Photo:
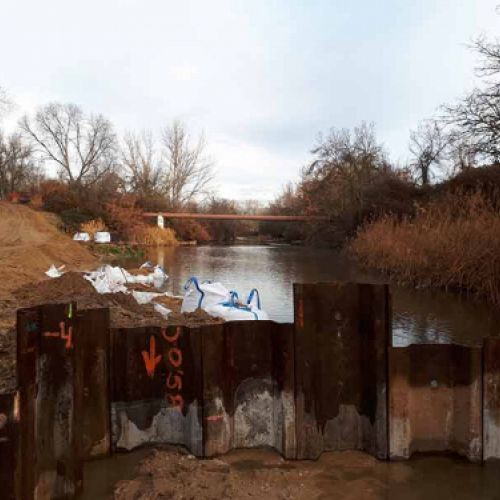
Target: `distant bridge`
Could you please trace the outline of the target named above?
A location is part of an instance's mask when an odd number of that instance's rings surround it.
[[[223,220],[244,221],[286,222],[300,222],[323,221],[329,220],[329,218],[325,216],[288,215],[267,215],[245,214],[220,214],[200,213],[178,212],[146,212],[142,214],[145,217],[155,217],[159,218],[161,216],[165,219],[187,219],[208,220],[219,221]]]

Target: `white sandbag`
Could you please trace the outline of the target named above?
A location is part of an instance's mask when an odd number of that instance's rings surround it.
[[[78,232],[73,236],[73,240],[78,241],[82,241],[87,242],[91,240],[89,233],[85,232]]]
[[[154,310],[160,314],[166,319],[168,319],[169,316],[172,311],[165,306],[161,304],[155,303],[154,306]]]
[[[132,295],[137,302],[137,303],[142,305],[145,304],[150,303],[153,299],[163,295],[162,293],[150,292],[132,291]]]
[[[230,291],[220,283],[212,283],[206,282],[200,284],[195,276],[189,279],[184,288],[186,291],[181,308],[181,312],[192,312],[199,308],[205,309],[226,301],[230,299]]]
[[[155,266],[154,270],[152,274],[153,278],[153,283],[154,287],[158,289],[162,288],[168,279],[168,276],[163,269],[159,266]]]
[[[94,235],[94,241],[97,243],[110,243],[111,241],[111,236],[109,232],[106,232],[102,231],[100,232],[96,232]]]
[[[127,290],[125,286],[127,279],[126,271],[118,267],[114,267],[110,265],[104,265],[96,271],[87,274],[85,277],[94,287],[100,294],[107,293],[113,293],[126,292]]]
[[[48,277],[53,278],[57,278],[65,274],[61,271],[64,269],[65,265],[63,265],[57,268],[53,265],[51,265],[47,271],[45,273]]]

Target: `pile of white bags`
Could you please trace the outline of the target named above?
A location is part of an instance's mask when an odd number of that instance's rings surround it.
[[[160,266],[156,266],[151,274],[147,275],[133,275],[126,270],[118,266],[104,265],[96,271],[88,273],[84,276],[94,287],[100,294],[109,293],[132,293],[137,302],[141,304],[149,303],[154,298],[164,294],[153,292],[142,292],[134,291],[130,292],[125,285],[128,283],[136,283],[148,285],[152,285],[157,289],[161,288],[169,278]]]
[[[246,303],[241,303],[236,292],[230,291],[220,283],[205,282],[200,284],[196,277],[191,277],[184,287],[186,292],[182,303],[181,312],[192,312],[199,308],[203,309],[212,316],[221,318],[227,321],[240,320],[268,320],[269,318],[267,313],[261,309],[260,297],[257,290],[253,288],[248,297]]]

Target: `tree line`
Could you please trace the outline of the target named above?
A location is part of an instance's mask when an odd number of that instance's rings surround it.
[[[311,151],[311,160],[302,170],[300,183],[288,184],[279,196],[269,204],[265,211],[274,214],[304,213],[314,215],[328,215],[332,223],[295,226],[261,224],[259,231],[292,239],[322,240],[336,243],[348,237],[365,221],[390,212],[404,216],[413,213],[416,203],[428,196],[434,185],[483,166],[500,163],[500,44],[480,37],[472,46],[479,56],[477,71],[479,85],[455,104],[442,106],[435,117],[423,121],[410,133],[408,162],[404,165],[393,165],[384,146],[377,140],[374,124],[363,123],[351,130],[333,128],[325,136],[320,136]],[[99,212],[104,200],[114,200],[133,195],[134,204],[144,210],[200,210],[200,199],[205,198],[204,207],[218,213],[239,210],[235,201],[217,199],[210,190],[215,168],[207,154],[204,135],[193,137],[182,122],[174,121],[155,134],[151,131],[129,132],[119,138],[110,120],[99,114],[88,114],[75,104],[49,103],[19,121],[18,129],[10,135],[0,134],[0,199],[12,191],[35,190],[43,184],[48,164],[57,171],[58,182],[69,193],[76,211]],[[0,117],[8,111],[11,104],[7,94],[0,89]],[[243,229],[242,225],[227,223],[224,230],[230,239]],[[47,205],[55,210],[60,200],[53,194]],[[201,231],[199,226],[190,236]]]

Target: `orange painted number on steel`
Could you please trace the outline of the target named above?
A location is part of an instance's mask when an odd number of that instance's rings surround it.
[[[171,363],[173,367],[178,368],[182,365],[182,352],[179,348],[175,347],[174,347],[169,350],[168,355],[168,359],[170,363]]]
[[[182,364],[183,358],[182,352],[180,348],[175,345],[173,346],[169,346],[167,353],[167,359],[169,363],[176,370],[173,372],[169,371],[167,375],[166,384],[167,390],[178,391],[182,391],[182,378],[183,372],[180,368]],[[167,392],[166,396],[172,406],[180,411],[182,411],[184,407],[184,401],[182,395],[178,394],[171,394]],[[168,335],[165,328],[161,329],[162,337],[170,344],[176,344],[182,332],[182,327],[177,327],[173,335]]]
[[[59,338],[66,341],[65,344],[65,349],[69,349],[73,348],[72,337],[73,339],[73,331],[72,326],[68,327],[66,334],[66,326],[64,322],[59,323],[60,332],[45,332],[42,334],[44,337],[48,337]]]
[[[71,349],[73,346],[72,339],[73,335],[73,331],[72,326],[68,326],[68,332],[66,335],[65,327],[65,323],[61,321],[60,325],[61,331],[61,339],[66,340],[65,347],[67,349]]]
[[[182,410],[184,406],[184,402],[183,398],[180,394],[172,395],[168,394],[167,396],[169,401],[172,405],[173,407],[182,411]]]
[[[175,333],[171,336],[167,335],[166,330],[166,328],[161,328],[161,333],[163,337],[167,342],[172,343],[176,342],[178,339],[181,333],[182,329],[181,327],[177,327]]]
[[[156,367],[162,358],[161,354],[156,356],[156,341],[154,336],[151,335],[149,345],[149,353],[146,351],[142,351],[142,355],[147,373],[150,378],[154,378],[155,370]]]
[[[168,376],[167,377],[166,385],[168,389],[175,389],[182,390],[182,377],[179,375],[175,375],[169,372]]]

